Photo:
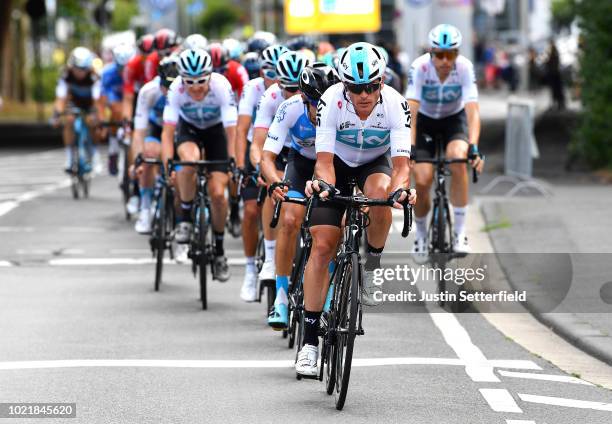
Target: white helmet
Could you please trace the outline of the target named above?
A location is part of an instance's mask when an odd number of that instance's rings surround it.
[[[235,60],[239,60],[242,54],[244,49],[242,43],[236,39],[230,38],[226,38],[222,43],[223,47],[227,50],[229,54],[229,58]]]
[[[462,40],[462,36],[459,30],[454,26],[447,24],[440,24],[432,29],[429,33],[429,42],[431,48],[446,49],[444,50],[457,49],[461,46]]]
[[[178,66],[179,74],[183,77],[193,78],[212,73],[213,69],[211,56],[204,50],[200,49],[193,49],[185,50],[179,54]]]
[[[93,62],[95,57],[93,53],[89,49],[85,47],[79,46],[74,49],[71,53],[66,64],[70,67],[75,67],[92,70],[93,66]]]
[[[113,48],[112,53],[113,58],[114,62],[120,66],[125,66],[131,58],[135,55],[136,51],[134,47],[127,44],[119,44]]]
[[[279,59],[282,54],[289,51],[287,48],[281,45],[273,45],[264,49],[261,54],[263,65],[270,67],[275,67]]]
[[[185,38],[181,46],[183,50],[206,49],[208,45],[208,40],[203,35],[199,34],[191,34]]]
[[[280,83],[290,86],[298,86],[300,74],[304,67],[309,66],[311,63],[310,59],[303,52],[287,51],[280,56],[276,65],[276,72]]]
[[[340,55],[338,72],[342,81],[353,84],[364,84],[369,83],[383,77],[386,67],[386,63],[379,49],[375,46],[366,42],[359,42],[351,45]]]

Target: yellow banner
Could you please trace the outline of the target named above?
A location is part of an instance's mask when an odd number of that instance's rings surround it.
[[[313,33],[340,33],[363,32],[376,32],[381,28],[380,7],[380,0],[285,0],[284,8],[285,26],[286,32],[290,34]]]

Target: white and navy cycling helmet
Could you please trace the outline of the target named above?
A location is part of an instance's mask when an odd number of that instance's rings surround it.
[[[116,64],[120,66],[125,66],[128,62],[135,54],[136,52],[134,47],[127,44],[119,44],[113,48],[112,53],[113,59]]]
[[[429,39],[430,47],[432,48],[448,50],[453,49],[457,49],[461,46],[462,40],[462,36],[459,30],[454,26],[447,24],[440,24],[432,29],[429,33]]]
[[[93,53],[89,49],[85,47],[79,46],[74,49],[71,53],[68,59],[67,64],[69,67],[73,67],[90,70],[93,69],[93,64],[95,57]]]
[[[180,53],[178,62],[179,74],[183,77],[196,77],[212,73],[213,69],[211,56],[204,50],[202,49],[189,49]]]
[[[386,67],[386,63],[379,49],[375,46],[366,42],[359,42],[351,45],[343,52],[340,58],[338,72],[342,81],[347,83],[356,84],[366,84],[383,77]]]
[[[286,86],[298,86],[300,74],[304,67],[311,65],[311,60],[306,55],[301,52],[289,51],[284,53],[280,56],[276,65],[276,72],[280,83]]]
[[[261,66],[275,68],[279,58],[282,54],[289,51],[285,46],[279,45],[274,45],[266,48],[262,51],[261,56],[263,62]]]
[[[181,46],[183,50],[206,49],[208,45],[208,40],[203,35],[195,33],[197,34],[192,34],[186,37],[183,42]]]

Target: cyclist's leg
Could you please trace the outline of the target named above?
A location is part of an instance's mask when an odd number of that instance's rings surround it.
[[[62,136],[65,149],[65,170],[70,171],[72,164],[73,157],[72,148],[75,142],[74,124],[75,120],[75,115],[68,114],[63,116],[62,122],[63,126],[62,132]]]
[[[242,235],[244,253],[247,261],[244,280],[240,296],[244,301],[251,302],[257,300],[257,281],[256,254],[259,232],[259,223],[260,209],[257,203],[257,199],[259,188],[253,179],[249,178],[245,183],[241,190],[241,194],[243,202],[243,216],[241,229]],[[248,157],[248,152],[245,161],[247,175],[254,171]]]
[[[139,175],[140,205],[140,213],[139,218],[135,225],[136,232],[145,233],[150,232],[152,220],[151,206],[154,193],[155,179],[157,172],[157,167],[153,165],[143,164]],[[144,140],[143,157],[149,159],[156,159],[160,157],[161,151],[161,127],[150,124],[147,135]]]
[[[193,225],[191,212],[196,192],[196,170],[192,167],[181,167],[176,176],[176,181],[178,188],[180,199],[180,210],[177,216],[178,226],[176,236],[176,241],[180,243],[184,243],[188,242]],[[176,151],[181,161],[195,161],[200,160],[201,156],[200,147],[197,142],[200,138],[199,130],[180,119],[177,125],[176,146]]]
[[[433,165],[425,163],[416,163],[412,171],[418,200],[414,207],[414,217],[416,230],[414,247],[412,252],[417,262],[426,262],[428,255],[428,244],[427,240],[428,234],[428,215],[431,205],[430,193],[433,180]],[[436,153],[434,138],[437,132],[436,121],[420,113],[417,120],[416,150],[417,157],[426,158],[433,158]],[[426,141],[425,134],[431,137]]]
[[[110,128],[108,152],[109,156],[109,173],[116,176],[118,169],[119,141],[117,137],[118,127],[114,126]],[[121,120],[123,111],[121,99],[117,97],[115,98],[111,98],[110,108],[111,114],[111,121],[117,122]]]
[[[461,163],[450,165],[451,176],[450,195],[450,202],[453,206],[455,242],[454,247],[455,251],[460,252],[469,252],[469,248],[465,234],[465,224],[467,211],[468,197],[468,171],[466,165]],[[466,159],[468,152],[468,133],[465,112],[463,111],[445,119],[447,122],[445,126],[446,138],[446,156],[449,158]]]

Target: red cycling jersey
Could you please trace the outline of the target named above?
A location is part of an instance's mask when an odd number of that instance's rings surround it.
[[[239,99],[241,95],[244,86],[249,80],[248,73],[242,64],[238,62],[233,60],[229,60],[226,66],[226,71],[225,69],[224,75],[229,81],[235,94],[237,99]]]
[[[160,57],[157,51],[154,51],[147,56],[144,67],[144,72],[145,82],[148,82],[155,78],[157,74],[157,69],[160,59]]]
[[[144,65],[145,57],[141,54],[137,54],[128,61],[123,71],[123,88],[124,94],[135,94],[145,83]]]

